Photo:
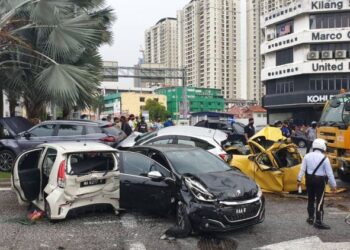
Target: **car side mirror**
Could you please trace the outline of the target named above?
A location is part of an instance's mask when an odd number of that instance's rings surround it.
[[[163,179],[163,178],[162,174],[158,171],[152,171],[147,174],[148,178],[150,178],[152,180],[158,181]]]
[[[27,130],[26,132],[24,132],[23,136],[27,139],[28,139],[32,136],[31,135]]]

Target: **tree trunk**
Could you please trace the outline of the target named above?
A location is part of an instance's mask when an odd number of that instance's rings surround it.
[[[16,116],[16,112],[15,109],[16,111],[17,102],[17,98],[10,93],[8,97],[9,103],[10,118],[11,117],[12,117]]]
[[[69,118],[70,113],[71,109],[69,107],[65,106],[64,105],[62,112],[62,118],[65,120]]]
[[[38,102],[32,101],[34,100],[29,100],[28,98],[24,98],[24,105],[26,109],[28,119],[32,119],[36,118],[41,120],[43,120],[39,118],[42,118],[45,113],[45,103],[40,101]]]

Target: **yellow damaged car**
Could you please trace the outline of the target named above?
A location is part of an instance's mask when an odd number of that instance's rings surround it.
[[[248,143],[250,150],[250,155],[233,155],[233,156],[229,166],[237,168],[250,177],[265,191],[276,192],[292,192],[297,191],[297,176],[301,167],[302,157],[297,149],[296,145],[287,143],[285,137],[283,137],[280,129],[273,127],[265,127],[250,139]],[[305,179],[302,180],[302,189],[305,190]]]

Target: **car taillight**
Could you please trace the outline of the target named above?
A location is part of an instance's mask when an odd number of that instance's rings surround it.
[[[60,163],[57,177],[57,182],[59,187],[62,188],[66,187],[65,186],[65,175],[66,165],[66,161],[64,160]]]
[[[220,158],[224,160],[225,161],[229,160],[228,159],[228,154],[219,154]]]
[[[106,136],[108,137],[101,138],[100,141],[105,142],[116,142],[116,137],[112,136]]]

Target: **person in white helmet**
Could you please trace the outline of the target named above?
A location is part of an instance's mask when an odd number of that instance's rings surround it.
[[[321,139],[315,139],[312,145],[313,148],[313,152],[309,153],[305,156],[303,160],[301,169],[298,175],[297,181],[299,186],[301,185],[301,181],[305,173],[306,181],[306,185],[308,196],[308,208],[307,206],[308,216],[307,223],[319,229],[330,229],[330,227],[323,223],[323,207],[325,191],[325,187],[328,180],[332,190],[334,193],[336,190],[336,182],[334,177],[332,168],[330,162],[328,158],[324,153],[326,150],[326,144],[325,140]],[[316,221],[315,218],[315,198],[316,200]]]

